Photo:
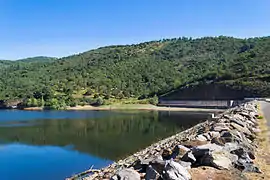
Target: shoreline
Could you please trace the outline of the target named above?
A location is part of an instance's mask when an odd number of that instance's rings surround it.
[[[91,169],[74,176],[66,179],[71,180],[81,178],[85,180],[89,180],[107,178],[120,175],[123,172],[127,172],[143,177],[151,171],[145,171],[145,168],[151,168],[156,175],[162,176],[167,172],[171,171],[179,173],[178,169],[173,169],[180,166],[182,175],[189,179],[200,179],[205,180],[213,177],[213,179],[242,179],[244,175],[247,179],[262,178],[269,169],[264,167],[263,155],[260,151],[262,147],[260,139],[265,139],[260,132],[263,130],[265,119],[261,120],[258,118],[261,111],[257,108],[258,102],[249,102],[233,108],[225,110],[225,112],[219,115],[216,120],[204,122],[196,125],[191,128],[155,143],[127,157],[99,170]],[[242,172],[233,166],[234,163],[238,165],[242,162],[246,162],[238,167],[243,167],[246,171]],[[171,168],[170,170],[166,169],[166,162],[169,163]],[[199,160],[192,161],[196,156]],[[202,153],[206,153],[204,156],[198,155]],[[240,155],[242,151],[245,156]],[[161,167],[164,171],[159,171]],[[142,174],[142,166],[144,170]],[[171,160],[166,161],[167,158]]]
[[[89,105],[72,107],[68,107],[64,110],[84,111],[85,110],[102,110],[106,111],[111,110],[138,110],[157,111],[182,111],[189,112],[187,111],[196,112],[222,112],[226,110],[224,109],[198,108],[194,108],[174,107],[166,107],[156,106],[149,104],[116,104],[114,105],[93,106]],[[27,107],[29,108],[24,108],[21,110],[32,111],[40,111],[45,110],[41,107]]]

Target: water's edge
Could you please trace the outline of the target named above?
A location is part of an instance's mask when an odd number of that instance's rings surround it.
[[[95,173],[91,176],[84,178],[88,180],[98,178],[102,178],[104,174],[109,174],[110,178],[114,174],[126,168],[132,168],[136,170],[135,166],[143,160],[150,158],[161,156],[162,153],[163,160],[165,160],[163,156],[164,150],[174,149],[184,142],[190,142],[195,140],[197,143],[197,145],[190,145],[194,148],[197,148],[198,145],[210,143],[210,147],[211,145],[219,146],[219,150],[223,150],[225,154],[231,153],[227,148],[225,143],[223,144],[226,148],[225,149],[220,145],[218,141],[212,143],[212,140],[216,138],[221,138],[218,140],[222,140],[222,132],[225,131],[231,134],[235,131],[240,134],[244,139],[240,139],[240,145],[236,147],[228,147],[231,148],[238,148],[243,146],[248,153],[253,153],[254,146],[252,141],[249,139],[256,138],[249,133],[251,132],[256,134],[257,129],[256,121],[256,117],[258,117],[257,105],[253,102],[248,102],[237,107],[229,109],[224,112],[216,117],[216,121],[207,121],[196,125],[184,131],[153,144],[146,148],[124,159],[114,163],[100,170],[95,170],[91,169],[87,171],[81,173],[68,179],[77,179],[77,177],[82,177],[90,173]],[[212,136],[208,139],[202,140],[197,137],[208,134],[213,131],[217,136],[213,138]],[[214,130],[217,125],[223,124],[218,127],[223,130]],[[235,143],[236,139],[230,139],[231,143]],[[238,162],[234,159],[235,162],[230,161],[229,165]],[[228,165],[227,169],[233,167]],[[244,126],[240,128],[239,124]],[[188,151],[192,152],[192,148]],[[229,146],[232,144],[227,144]],[[133,171],[136,173],[138,171]],[[190,148],[184,147],[188,149]]]

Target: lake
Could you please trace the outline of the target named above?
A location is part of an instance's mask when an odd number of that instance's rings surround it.
[[[30,180],[34,179],[45,180],[57,180],[65,178],[88,169],[92,166],[95,168],[101,168],[117,160],[133,153],[163,138],[167,137],[190,127],[210,117],[210,113],[205,112],[195,113],[188,112],[144,111],[31,111],[9,110],[0,110],[0,167],[1,180],[14,180],[25,179]]]

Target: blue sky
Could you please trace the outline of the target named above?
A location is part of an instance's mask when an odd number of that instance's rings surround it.
[[[191,37],[214,36],[223,35],[239,37],[270,36],[270,28],[270,0],[0,0],[0,59],[15,59],[41,55],[61,57],[107,45],[118,44],[129,44],[165,38],[186,36]]]

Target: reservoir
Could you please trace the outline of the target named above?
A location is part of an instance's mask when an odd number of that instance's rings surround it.
[[[123,158],[162,139],[191,127],[211,117],[211,112],[196,112],[142,111],[31,111],[9,110],[0,110],[0,168],[1,180],[14,180],[25,179],[30,180],[34,179],[45,180],[60,180],[91,168],[101,168],[121,158]]]

